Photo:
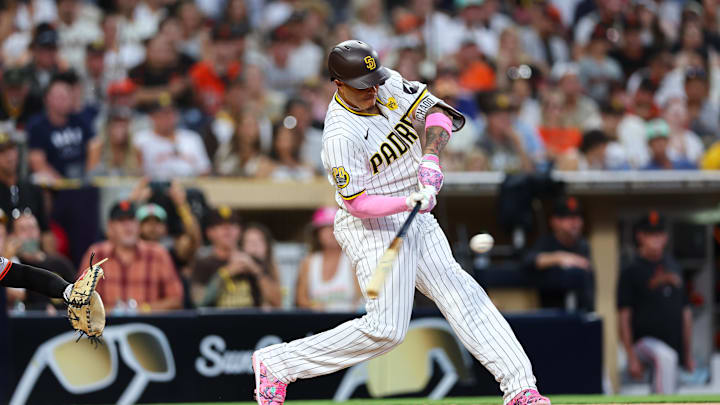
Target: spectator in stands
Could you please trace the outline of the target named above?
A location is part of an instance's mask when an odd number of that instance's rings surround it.
[[[692,372],[695,366],[691,348],[692,316],[686,295],[681,268],[666,249],[668,238],[665,220],[655,211],[651,211],[641,219],[636,228],[635,236],[637,243],[636,257],[621,271],[618,286],[618,302],[621,340],[628,358],[628,371],[634,379],[643,379],[646,368],[652,368],[653,392],[665,394],[674,393],[676,389],[679,365]]]
[[[312,117],[309,103],[304,99],[295,98],[288,101],[285,108],[286,112],[284,119],[289,124],[295,123],[295,131],[299,136],[300,159],[304,164],[312,167],[315,171],[319,173],[323,172],[322,161],[318,152],[322,147],[322,130],[315,126]],[[322,123],[317,124],[322,128]]]
[[[70,67],[77,71],[81,71],[85,68],[86,46],[97,41],[102,40],[102,32],[97,20],[81,15],[81,8],[86,4],[77,0],[57,0],[58,26],[58,42],[60,55],[64,61],[68,63]]]
[[[662,119],[655,119],[648,122],[646,126],[646,133],[648,148],[650,151],[650,156],[648,164],[643,168],[646,170],[662,170],[673,169],[678,170],[683,169],[688,170],[697,169],[696,165],[681,156],[675,159],[670,157],[668,151],[670,129],[666,122]]]
[[[647,146],[646,135],[646,122],[658,116],[659,110],[653,101],[656,88],[649,79],[643,79],[636,91],[629,105],[628,111],[618,124],[617,131],[618,139],[623,146],[627,154],[628,161],[633,169],[640,169],[647,165],[649,158],[649,150]]]
[[[273,169],[272,161],[260,151],[260,127],[253,110],[248,109],[242,112],[236,119],[233,136],[227,143],[221,144],[216,153],[214,160],[215,172],[220,175],[227,176],[238,176],[263,178],[269,176]]]
[[[16,143],[8,134],[0,132],[0,209],[8,215],[22,212],[27,208],[32,212],[42,233],[42,248],[47,252],[55,252],[55,241],[51,232],[46,210],[45,197],[42,189],[36,185],[21,179],[18,173],[19,153]]]
[[[148,107],[153,125],[152,129],[138,133],[134,137],[134,145],[142,163],[144,174],[154,179],[163,180],[180,177],[191,177],[207,175],[210,171],[210,164],[201,137],[195,132],[184,129],[176,128],[176,112],[171,95],[167,93],[163,93]]]
[[[198,305],[224,307],[260,307],[266,304],[279,307],[280,299],[277,274],[272,262],[263,261],[267,257],[258,257],[265,252],[256,252],[253,245],[248,252],[240,249],[241,229],[237,215],[228,207],[220,207],[209,214],[207,226],[207,234],[212,244],[212,252],[209,257],[197,259],[193,273],[192,284],[193,294]],[[271,252],[270,247],[264,246],[266,252]],[[252,246],[244,242],[243,247]],[[258,241],[252,239],[253,244]]]
[[[342,251],[333,234],[334,219],[337,208],[323,207],[315,211],[311,222],[312,230],[309,255],[304,258],[300,265],[296,290],[296,302],[298,307],[324,311],[355,311],[359,306],[360,292],[352,266],[349,260]]]
[[[589,244],[582,235],[583,229],[583,222],[580,205],[575,197],[561,196],[555,200],[549,222],[551,233],[541,236],[526,256],[525,261],[527,268],[535,273],[540,283],[542,305],[552,307],[563,306],[569,309],[576,305],[578,309],[592,311],[594,307],[594,277]],[[574,304],[567,301],[573,296],[578,301]]]
[[[269,156],[272,160],[272,168],[270,177],[275,180],[284,180],[307,181],[311,179],[314,175],[313,167],[301,161],[300,155],[300,151],[304,137],[297,127],[297,121],[293,116],[292,119],[285,119],[282,124],[275,125],[272,148]]]
[[[720,133],[720,108],[717,101],[710,97],[711,84],[705,69],[701,68],[688,68],[685,73],[684,91],[686,98],[689,117],[689,125],[690,129],[709,143],[715,140]]]
[[[351,5],[353,20],[351,27],[353,37],[369,44],[377,51],[380,58],[385,61],[385,55],[392,51],[393,43],[393,38],[391,29],[386,18],[387,14],[385,8],[384,0],[353,0]]]
[[[499,38],[499,47],[496,60],[496,70],[499,74],[497,76],[497,86],[501,89],[507,89],[509,86],[510,74],[510,69],[523,65],[538,65],[538,61],[532,59],[530,55],[525,52],[525,48],[520,43],[519,32],[514,26],[510,26],[503,29]]]
[[[503,30],[512,24],[512,20],[499,10],[499,2],[495,0],[462,0],[456,2],[457,15],[450,23],[446,23],[442,17],[434,15],[425,31],[429,28],[434,34],[425,34],[424,39],[426,43],[430,43],[431,37],[437,33],[442,32],[447,35],[444,45],[439,45],[444,52],[439,52],[440,57],[460,50],[459,46],[464,40],[469,39],[474,42],[483,54],[494,61],[498,55],[500,34]],[[427,14],[423,8],[432,8],[432,2],[414,1],[414,10],[418,18],[424,19]]]
[[[71,263],[65,258],[59,255],[43,251],[41,244],[41,230],[37,220],[29,208],[18,213],[12,222],[12,232],[7,243],[15,248],[13,256],[17,257],[20,263],[42,268],[54,272],[68,282],[75,282],[75,272]],[[55,314],[56,310],[64,307],[63,302],[52,302],[44,295],[27,290],[24,302],[26,310],[46,310],[51,314]]]
[[[235,80],[241,73],[243,61],[237,58],[237,47],[235,41],[243,38],[247,33],[245,27],[235,26],[224,23],[220,23],[213,26],[212,33],[212,42],[207,51],[208,56],[196,64],[190,69],[189,73],[197,103],[201,106],[205,113],[212,116],[218,111],[222,104],[226,89],[226,84]]]
[[[2,100],[0,104],[0,120],[7,129],[24,129],[29,118],[43,110],[43,106],[42,99],[34,96],[30,94],[31,77],[25,68],[11,67],[4,70],[2,76],[1,96]]]
[[[81,178],[85,175],[88,143],[94,135],[92,130],[83,119],[71,112],[75,104],[71,78],[61,74],[54,77],[49,84],[45,96],[45,111],[30,122],[27,129],[28,134],[29,162],[30,169],[37,176],[52,181],[65,178],[76,179]]]
[[[549,67],[559,62],[567,62],[570,57],[568,45],[564,37],[563,29],[560,12],[555,6],[547,2],[532,2],[526,6],[530,20],[530,25],[522,30],[521,35],[523,45],[526,52],[531,56],[533,60],[537,61],[543,65]]]
[[[670,131],[667,152],[669,158],[674,161],[684,160],[691,163],[696,166],[701,158],[704,151],[704,146],[698,135],[687,128],[689,124],[687,106],[684,99],[679,97],[667,100],[662,112],[662,117],[668,125]]]
[[[193,301],[198,305],[202,303],[206,294],[206,290],[211,280],[223,266],[227,266],[231,259],[235,259],[235,267],[239,267],[240,255],[239,243],[242,232],[239,216],[229,207],[221,206],[209,212],[205,222],[207,239],[209,240],[212,248],[211,253],[206,257],[199,257],[195,263],[191,279],[191,286]],[[256,280],[248,277],[246,281],[251,290],[240,291],[243,295],[241,300],[251,306],[259,306],[261,302],[259,298],[261,294]],[[223,277],[227,282],[227,274],[223,273]]]
[[[42,97],[54,76],[64,69],[61,64],[58,54],[58,34],[55,28],[51,25],[47,23],[42,23],[35,27],[33,40],[31,44],[32,56],[32,60],[26,68],[32,80],[31,85],[31,95],[35,97]]]
[[[577,128],[582,131],[601,127],[601,120],[598,106],[594,100],[583,94],[584,89],[579,77],[580,73],[580,67],[575,63],[569,62],[567,63],[559,63],[553,66],[550,76],[553,81],[556,82],[559,89],[563,94],[565,103],[564,112],[564,127],[571,128]]]
[[[536,133],[525,131],[521,132],[514,124],[515,107],[507,94],[496,92],[485,94],[481,101],[482,109],[486,116],[486,125],[485,132],[480,141],[480,150],[485,153],[487,165],[485,170],[506,171],[514,172],[516,171],[529,172],[534,170],[536,165],[542,163],[544,159],[544,149]]]
[[[538,99],[538,85],[542,80],[541,73],[536,67],[529,65],[519,65],[508,70],[507,74],[510,79],[510,90],[515,103],[519,106],[518,116],[518,120],[533,128],[537,128],[540,126],[542,117],[541,105]]]
[[[156,187],[154,191],[148,179],[144,178],[138,184],[131,194],[130,199],[138,204],[142,204],[135,215],[140,223],[140,239],[160,243],[167,248],[173,260],[174,265],[183,277],[189,277],[191,272],[191,264],[199,247],[202,243],[202,233],[199,223],[191,211],[185,188],[176,180],[171,181],[167,188]],[[167,202],[171,203],[170,212],[179,216],[180,228],[176,234],[171,233],[168,221],[168,211],[160,205]]]
[[[237,79],[230,83],[222,107],[215,115],[207,130],[204,139],[209,154],[215,155],[219,146],[227,144],[237,129],[238,119],[243,116],[245,110],[252,111],[259,129],[259,146],[261,151],[268,152],[272,142],[272,121],[282,120],[285,106],[285,96],[281,93],[271,90],[264,85],[264,75],[260,68],[256,65],[249,64],[244,66],[244,71]],[[327,100],[324,100],[325,108],[327,107]]]
[[[644,32],[642,23],[640,19],[637,15],[626,15],[626,23],[621,33],[622,37],[618,47],[610,52],[610,56],[619,64],[622,69],[624,77],[628,78],[636,72],[648,65],[650,51],[643,38]],[[650,19],[654,18],[651,13]],[[608,32],[606,30],[606,38]]]
[[[111,81],[115,79],[114,75],[117,73],[110,69],[105,69],[105,55],[107,50],[105,44],[102,40],[89,43],[85,48],[84,69],[78,70],[82,72],[81,83],[84,89],[84,98],[88,104],[94,105],[98,106],[106,101],[106,96],[108,87]]]
[[[106,278],[97,287],[108,310],[134,308],[141,312],[172,310],[181,308],[183,296],[182,284],[177,274],[168,251],[161,245],[155,242],[148,242],[140,239],[139,225],[134,205],[128,201],[121,201],[114,204],[111,208],[107,225],[108,240],[94,244],[89,248],[79,266],[79,275],[87,268],[92,251],[98,258],[110,258],[103,266]]]
[[[608,138],[608,144],[606,150],[606,167],[611,170],[628,170],[631,168],[628,162],[627,153],[624,147],[619,140],[617,131],[619,123],[623,117],[625,110],[624,103],[620,100],[612,100],[601,105],[602,126],[602,130]]]
[[[609,91],[611,82],[620,82],[623,78],[623,72],[618,62],[608,55],[611,45],[611,40],[617,40],[613,35],[618,35],[616,29],[610,29],[598,23],[593,31],[590,42],[586,48],[584,56],[578,61],[579,78],[585,91],[595,102],[600,103],[608,100]]]
[[[128,75],[138,87],[136,97],[139,104],[154,102],[161,94],[168,93],[172,96],[176,103],[182,106],[186,106],[192,101],[191,96],[188,92],[190,83],[187,77],[189,65],[182,62],[175,50],[171,41],[167,36],[157,35],[147,41],[146,58],[144,62],[129,71]]]
[[[479,47],[473,42],[466,41],[462,43],[459,51],[455,54],[456,64],[460,69],[459,76],[459,81],[462,88],[468,91],[490,91],[496,89],[496,81],[497,75],[492,67],[481,52]]]
[[[240,244],[242,251],[248,254],[260,267],[262,271],[260,276],[263,280],[263,294],[264,306],[269,307],[280,307],[282,300],[282,294],[278,269],[274,257],[274,241],[270,230],[265,226],[256,222],[251,222],[246,224],[241,239]]]
[[[205,21],[205,17],[193,0],[181,0],[176,9],[176,13],[179,20],[182,33],[182,37],[180,45],[180,50],[184,53],[196,60],[200,59],[203,55],[203,44],[207,38],[207,32],[202,28]]]
[[[582,140],[582,135],[579,128],[571,125],[568,121],[564,119],[567,113],[564,94],[558,91],[551,90],[545,92],[542,97],[542,120],[538,131],[548,152],[548,156],[553,159],[557,159],[561,158],[568,153],[575,153]]]
[[[109,111],[105,129],[97,136],[90,141],[88,148],[88,158],[87,169],[92,175],[113,176],[137,176],[141,174],[141,168],[138,156],[133,148],[132,137],[129,129],[132,112],[129,108],[117,107]]]
[[[581,142],[578,149],[579,154],[571,153],[566,154],[556,161],[555,168],[559,170],[577,170],[581,171],[590,170],[607,170],[607,161],[606,156],[609,139],[602,130],[592,130],[583,134]]]

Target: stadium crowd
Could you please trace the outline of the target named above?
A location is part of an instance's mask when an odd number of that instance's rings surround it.
[[[198,306],[237,307],[279,307],[282,299],[271,234],[263,224],[246,224],[228,207],[207,208],[201,217],[195,206],[204,200],[181,187],[176,178],[219,176],[305,181],[324,175],[320,158],[322,127],[328,101],[335,90],[324,64],[329,47],[355,37],[376,47],[385,65],[397,70],[406,78],[428,83],[432,92],[468,116],[467,125],[451,139],[442,159],[446,171],[497,171],[527,173],[553,168],[565,170],[720,170],[720,14],[716,0],[572,0],[568,1],[428,0],[283,0],[5,0],[0,11],[0,194],[2,255],[54,270],[70,281],[87,263],[91,251],[113,258],[106,271],[124,276],[110,277],[99,287],[109,308],[149,311]],[[355,309],[360,305],[349,264],[331,235],[332,209],[317,211],[311,224],[310,252],[300,265],[296,306],[314,309]],[[545,268],[571,261],[578,268],[589,270],[587,246],[573,247],[583,226],[560,220],[577,214],[571,206],[553,218],[556,236],[540,243],[527,260],[529,267]],[[141,179],[130,197],[113,205],[106,224],[100,224],[100,207],[78,204],[79,200],[98,201],[94,190],[49,191],[68,184],[82,184],[96,177],[135,176]],[[18,291],[8,292],[11,304],[54,311],[54,304]],[[565,242],[566,229],[574,230],[568,254],[547,254],[545,249]]]

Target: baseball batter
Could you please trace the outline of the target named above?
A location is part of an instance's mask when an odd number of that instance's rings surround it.
[[[550,401],[538,393],[530,362],[509,326],[480,286],[454,261],[448,241],[432,214],[436,193],[440,191],[443,179],[438,157],[454,130],[461,128],[464,123],[463,115],[431,94],[424,84],[403,79],[399,73],[381,66],[375,51],[362,41],[350,40],[336,45],[329,54],[328,68],[338,89],[328,107],[323,136],[322,160],[331,182],[337,188],[337,201],[341,208],[335,216],[335,236],[354,266],[363,295],[379,259],[414,205],[421,203],[420,213],[410,227],[396,261],[377,299],[367,300],[365,316],[342,324],[331,330],[299,340],[272,346],[256,351],[253,356],[257,402],[261,405],[284,404],[287,385],[301,378],[309,378],[334,372],[383,354],[404,340],[410,320],[415,288],[434,300],[464,345],[496,378],[504,395],[504,403],[514,405],[549,405]],[[424,143],[413,124],[425,124]]]

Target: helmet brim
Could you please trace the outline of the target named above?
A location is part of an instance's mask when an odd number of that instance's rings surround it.
[[[381,85],[385,83],[385,81],[389,79],[391,75],[390,70],[382,66],[375,70],[365,75],[361,76],[357,78],[346,80],[339,79],[351,87],[358,89],[366,89],[377,85]]]

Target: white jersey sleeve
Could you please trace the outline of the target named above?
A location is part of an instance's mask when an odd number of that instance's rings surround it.
[[[427,85],[420,82],[406,80],[397,72],[391,70],[391,76],[381,88],[378,96],[381,102],[392,102],[391,99],[395,101],[399,106],[401,111],[408,111],[408,115],[411,119],[424,122],[428,110],[441,100],[430,93]]]
[[[322,156],[323,164],[328,173],[328,179],[335,187],[341,197],[345,200],[350,200],[355,198],[365,192],[367,183],[371,175],[367,163],[366,154],[362,147],[349,138],[344,136],[331,136],[324,141]]]

